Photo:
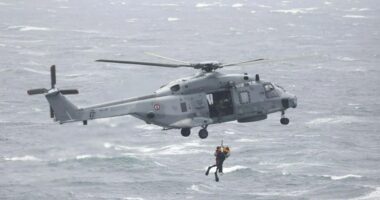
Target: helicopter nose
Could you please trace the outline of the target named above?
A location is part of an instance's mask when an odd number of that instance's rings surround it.
[[[288,93],[281,101],[283,107],[286,109],[291,107],[292,108],[296,108],[297,106],[297,97],[294,95]]]

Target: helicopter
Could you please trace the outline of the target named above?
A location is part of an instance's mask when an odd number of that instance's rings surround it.
[[[297,107],[297,97],[276,84],[261,80],[259,74],[251,76],[246,73],[238,74],[226,74],[216,70],[226,67],[249,64],[260,61],[265,59],[255,59],[242,62],[227,64],[215,62],[190,63],[154,54],[150,55],[177,62],[181,64],[147,62],[101,59],[95,61],[100,62],[123,64],[155,66],[159,67],[178,68],[185,67],[199,70],[198,74],[185,78],[180,78],[162,86],[152,94],[88,106],[80,108],[73,104],[65,95],[78,94],[78,89],[56,89],[56,68],[53,64],[50,69],[51,83],[51,89],[41,88],[27,90],[28,95],[44,94],[50,106],[50,117],[61,124],[80,121],[85,125],[91,120],[128,115],[133,116],[144,121],[148,124],[153,124],[163,127],[163,130],[180,129],[181,136],[188,137],[191,133],[191,128],[200,127],[198,134],[201,139],[208,138],[208,125],[234,121],[241,123],[258,121],[267,119],[267,115],[276,112],[281,112],[280,124],[288,125],[290,120],[285,115],[285,110]]]

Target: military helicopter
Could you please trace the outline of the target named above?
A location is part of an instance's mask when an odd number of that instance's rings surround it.
[[[193,127],[201,127],[198,133],[200,138],[204,139],[208,137],[207,127],[212,124],[222,123],[236,120],[240,123],[257,121],[266,119],[269,113],[281,112],[280,124],[287,125],[290,121],[285,116],[285,109],[297,107],[297,97],[276,84],[261,80],[258,74],[252,77],[246,73],[238,74],[226,74],[216,71],[221,68],[254,63],[265,59],[255,59],[237,63],[225,64],[214,62],[190,63],[154,54],[151,55],[180,63],[181,64],[145,62],[101,59],[95,61],[102,62],[124,64],[143,65],[174,68],[186,67],[201,70],[196,74],[190,77],[178,79],[163,86],[152,94],[143,96],[110,102],[79,108],[68,100],[64,95],[79,94],[78,90],[74,89],[61,90],[55,87],[56,83],[56,72],[55,65],[51,66],[51,89],[42,88],[27,90],[28,95],[44,94],[50,105],[50,117],[61,124],[65,123],[82,121],[85,126],[89,120],[127,115],[131,115],[148,123],[160,126],[165,130],[172,129],[180,129],[181,135],[185,137],[189,136]]]

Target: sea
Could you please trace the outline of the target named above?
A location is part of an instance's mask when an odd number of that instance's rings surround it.
[[[380,3],[374,0],[282,0],[277,1],[259,0],[80,0],[0,0],[0,199],[67,199],[164,200],[179,199],[210,200],[217,199],[300,200],[307,199],[380,200]],[[33,88],[50,88],[49,67],[54,64],[57,68],[57,87],[61,89],[78,89],[81,94],[67,96],[71,101],[80,107],[121,99],[151,94],[162,85],[179,78],[192,76],[200,71],[189,68],[164,68],[149,66],[125,65],[94,62],[98,59],[111,59],[171,63],[176,62],[149,56],[147,52],[193,63],[208,61],[231,63],[261,58],[265,61],[245,65],[221,68],[219,72],[229,74],[260,74],[262,80],[278,84],[298,97],[298,107],[285,112],[291,123],[286,126],[280,124],[281,113],[270,114],[267,120],[249,123],[232,122],[210,125],[208,139],[198,138],[198,128],[193,128],[190,137],[182,137],[179,130],[166,130],[129,116],[92,120],[85,127],[80,123],[58,124],[49,118],[49,107],[44,95],[27,96],[26,90]],[[224,173],[216,183],[212,174],[205,176],[206,167],[215,163],[214,150],[221,142],[231,148],[231,156],[224,162]]]

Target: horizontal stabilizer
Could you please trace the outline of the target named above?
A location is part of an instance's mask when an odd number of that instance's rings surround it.
[[[36,89],[31,89],[26,92],[30,95],[40,94],[43,94],[48,92],[48,90],[44,88],[40,88]]]
[[[75,94],[79,94],[79,91],[76,89],[67,89],[65,90],[60,90],[60,94],[61,93],[65,95]]]

